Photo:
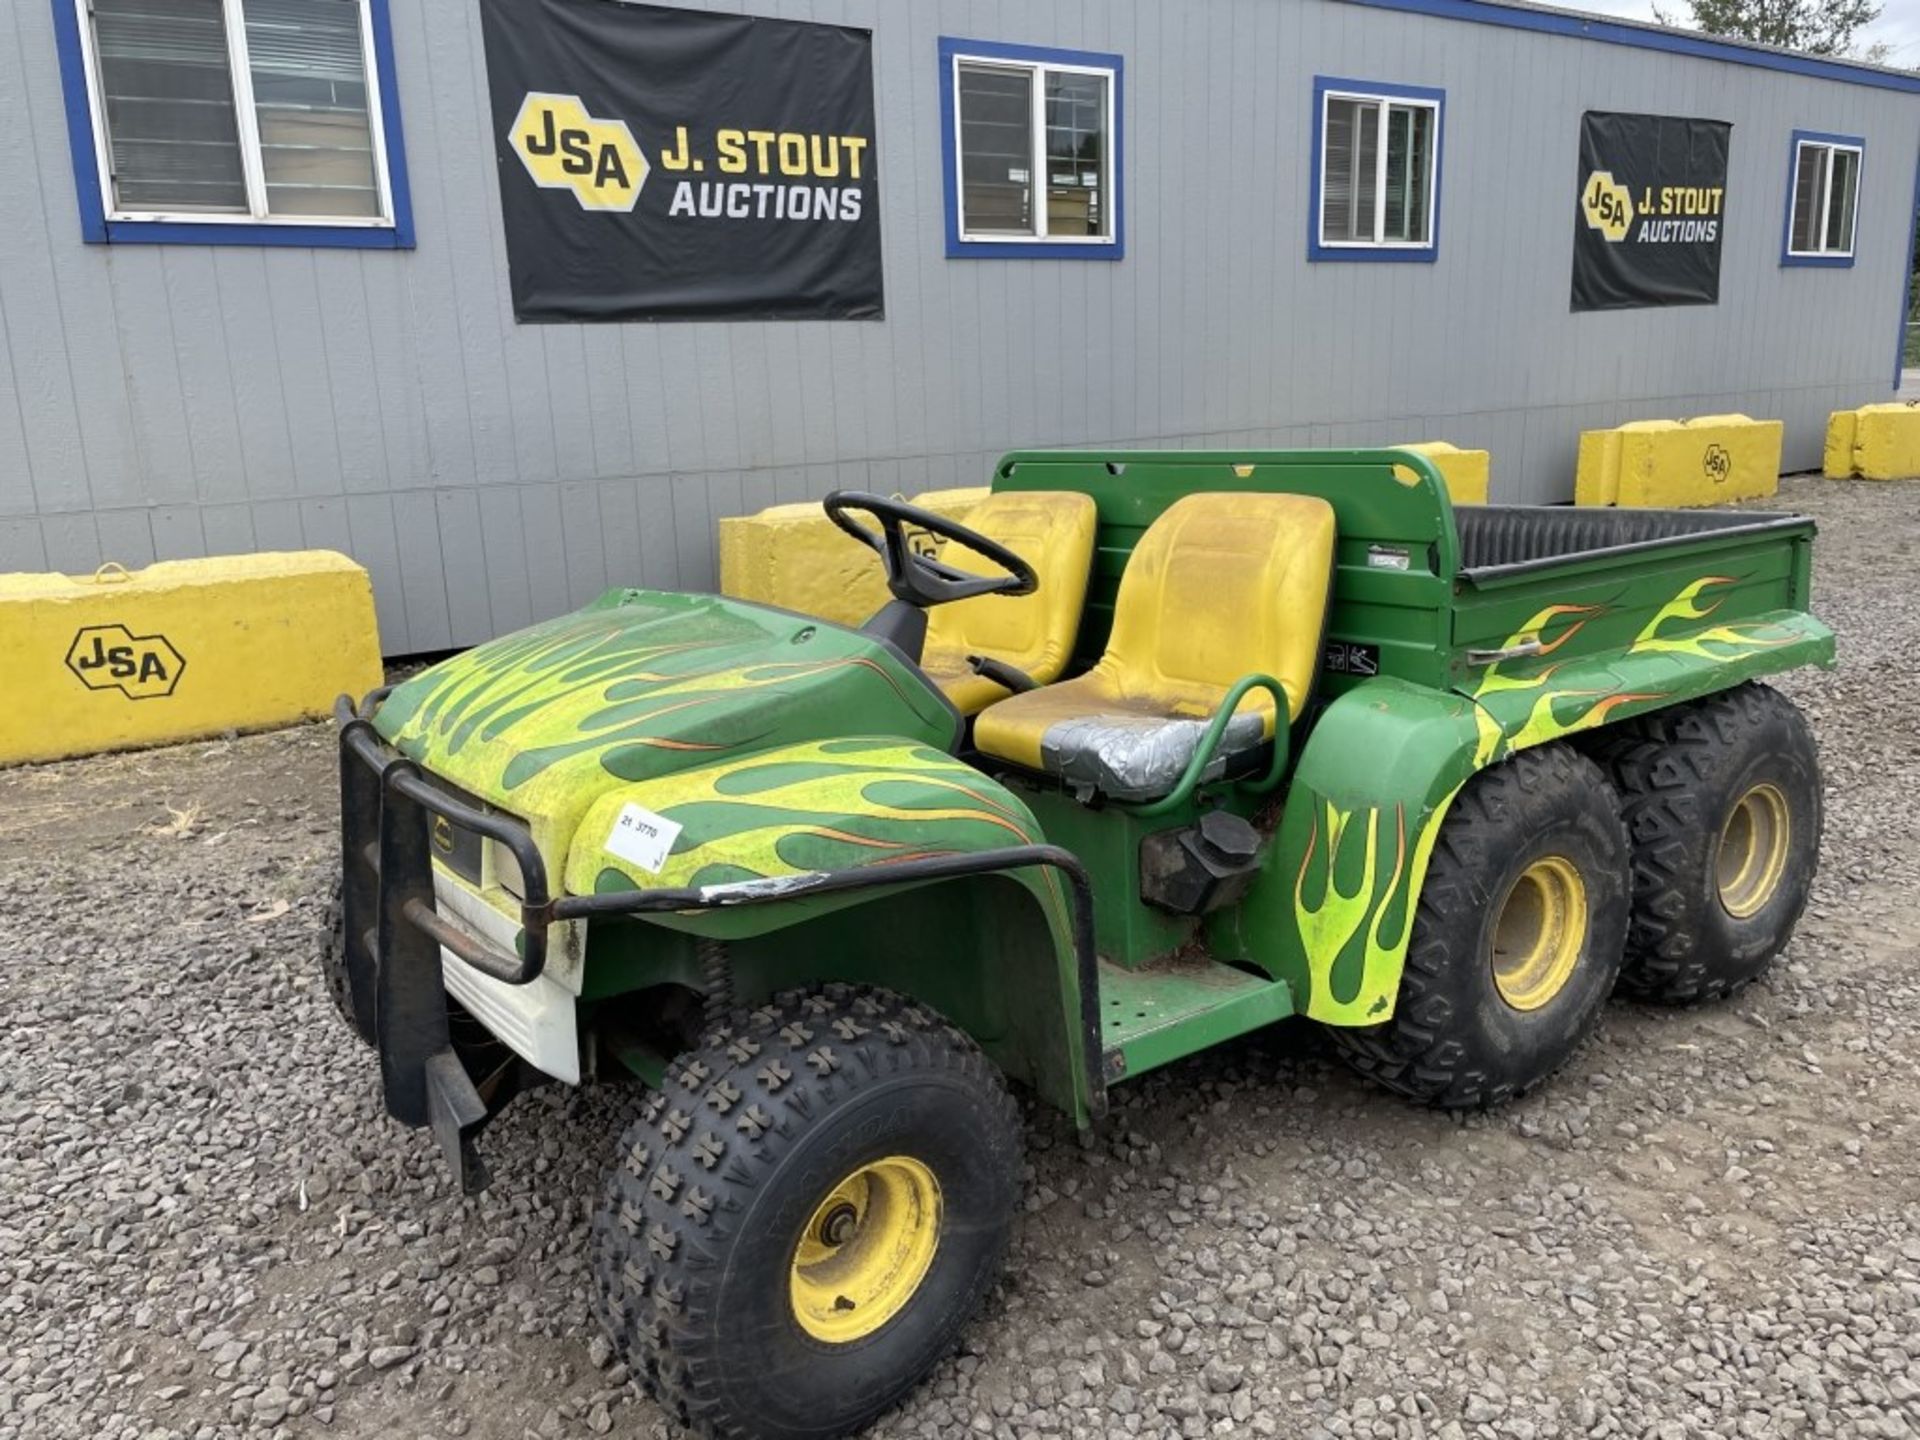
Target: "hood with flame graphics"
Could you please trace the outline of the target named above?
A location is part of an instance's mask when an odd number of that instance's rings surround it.
[[[1393,731],[1373,735],[1361,714],[1343,742],[1353,753],[1337,764],[1303,764],[1288,799],[1281,839],[1283,853],[1299,857],[1287,879],[1293,932],[1279,968],[1296,987],[1297,1007],[1315,1020],[1358,1026],[1386,1019],[1397,993],[1413,914],[1435,839],[1454,794],[1471,774],[1513,752],[1800,665],[1831,662],[1834,637],[1824,625],[1801,610],[1769,610],[1728,622],[1715,615],[1742,584],[1740,576],[1707,575],[1689,581],[1636,626],[1641,607],[1561,603],[1544,605],[1499,648],[1532,652],[1488,665],[1450,697],[1406,686],[1404,698],[1383,702],[1390,709],[1426,708],[1410,731],[1423,739],[1401,785],[1381,757],[1393,755]],[[1596,631],[1620,634],[1626,643],[1591,649]],[[1370,803],[1356,803],[1355,773],[1365,779]]]
[[[923,678],[872,638],[800,616],[714,596],[615,590],[593,605],[452,657],[397,686],[374,718],[379,733],[424,769],[529,822],[551,861],[564,851],[580,818],[600,796],[620,786],[772,745],[873,731],[944,749],[955,740],[959,719]]]
[[[927,857],[1038,843],[1045,839],[1026,807],[996,782],[942,752],[889,737],[848,737],[792,744],[677,772],[607,794],[583,819],[566,871],[567,888],[577,893],[623,889],[695,887],[894,863]],[[651,874],[603,847],[625,804],[634,800],[679,829],[661,871]]]

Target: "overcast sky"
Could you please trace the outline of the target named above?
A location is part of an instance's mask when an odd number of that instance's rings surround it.
[[[1888,63],[1906,68],[1920,69],[1920,0],[1886,0],[1880,20],[1860,34],[1864,43],[1884,42],[1892,49]],[[1654,20],[1652,0],[1551,0],[1564,6],[1644,20]],[[1682,15],[1689,12],[1684,0],[1674,0],[1662,7]]]

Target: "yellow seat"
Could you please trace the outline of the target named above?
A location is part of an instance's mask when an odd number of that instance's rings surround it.
[[[1318,664],[1334,559],[1335,519],[1326,500],[1292,495],[1238,492],[1191,494],[1174,503],[1142,534],[1121,580],[1108,648],[1098,664],[1084,676],[1009,698],[978,715],[974,742],[982,753],[1060,777],[1082,795],[1095,791],[1118,800],[1147,801],[1169,793],[1189,763],[1211,717],[1235,681],[1252,672],[1273,676],[1286,694],[1289,721],[1298,717],[1308,698]],[[1227,728],[1207,779],[1250,757],[1274,732],[1273,697],[1258,688],[1247,695]]]
[[[963,715],[972,715],[1011,693],[1005,687],[974,672],[967,663],[967,655],[983,655],[1012,665],[1043,685],[1057,678],[1068,661],[1081,617],[1092,561],[1096,523],[1096,504],[1086,493],[1036,491],[993,494],[973,507],[964,523],[1025,559],[1040,577],[1039,587],[1028,596],[986,595],[930,608],[921,667]],[[940,559],[977,574],[1000,573],[997,568],[957,544],[947,545]]]

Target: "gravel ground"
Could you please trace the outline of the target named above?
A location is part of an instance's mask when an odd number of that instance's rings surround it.
[[[1830,806],[1822,878],[1785,963],[1729,1005],[1685,1012],[1612,1006],[1599,1040],[1541,1094],[1492,1115],[1458,1119],[1415,1111],[1348,1078],[1306,1027],[1284,1026],[1121,1088],[1112,1122],[1086,1147],[1049,1113],[1032,1112],[1031,1181],[1010,1271],[961,1354],[875,1430],[879,1436],[1173,1435],[1395,1436],[1920,1436],[1920,1043],[1915,808],[1920,779],[1920,697],[1911,653],[1920,630],[1920,489],[1789,481],[1782,498],[1822,518],[1818,608],[1843,638],[1839,671],[1787,679],[1823,743]],[[472,1203],[453,1195],[429,1140],[383,1119],[368,1054],[342,1036],[310,961],[335,825],[331,739],[321,728],[0,774],[0,888],[15,898],[0,985],[0,1437],[473,1436],[485,1440],[670,1432],[610,1358],[585,1306],[585,1226],[601,1170],[638,1096],[625,1090],[523,1097],[487,1136],[497,1185]]]

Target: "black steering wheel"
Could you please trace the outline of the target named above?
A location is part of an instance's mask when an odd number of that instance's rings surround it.
[[[945,516],[900,501],[863,492],[834,491],[822,501],[825,513],[841,530],[876,551],[882,558],[889,590],[896,599],[920,609],[986,594],[1026,595],[1038,589],[1038,577],[1031,565],[1007,548]],[[915,550],[909,540],[908,526],[970,549],[1007,573],[1000,575],[978,575]],[[851,512],[863,512],[880,522],[878,534],[856,520]]]

